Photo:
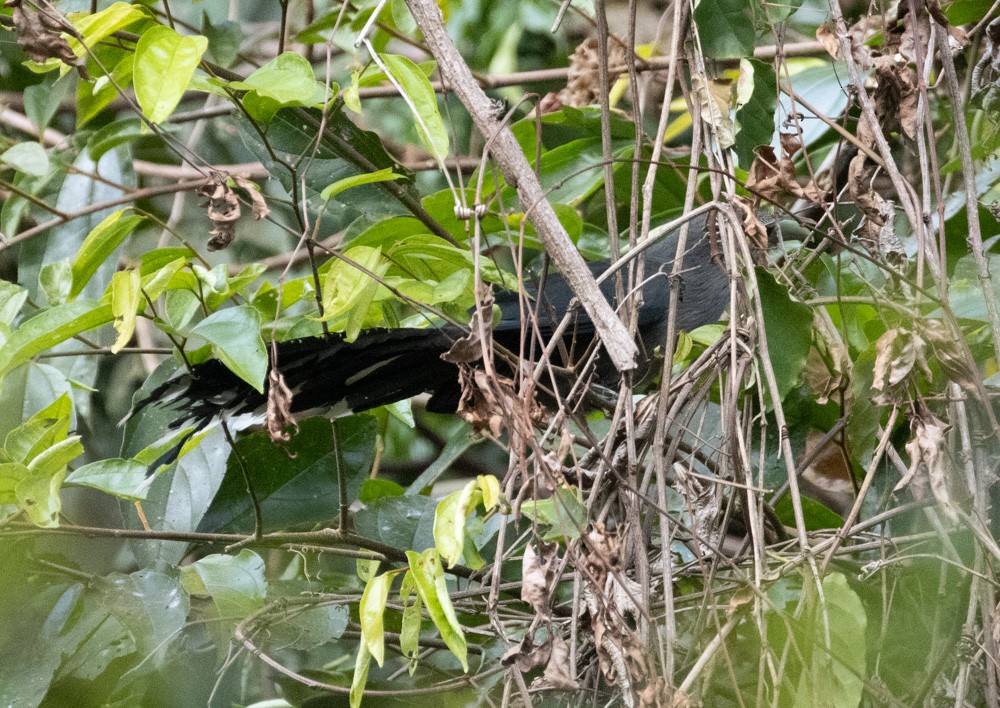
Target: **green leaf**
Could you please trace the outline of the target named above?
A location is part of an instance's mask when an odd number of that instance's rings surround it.
[[[229,83],[229,88],[251,91],[274,101],[280,106],[304,106],[322,103],[324,95],[323,86],[317,82],[311,65],[304,57],[295,52],[288,51],[281,54],[259,68],[243,81]]]
[[[68,300],[72,286],[72,274],[69,259],[62,259],[43,266],[39,275],[39,284],[50,306],[55,306],[63,304]]]
[[[383,53],[380,57],[385,64],[388,71],[403,90],[410,103],[411,111],[415,112],[417,132],[422,144],[437,160],[442,161],[447,157],[449,150],[449,140],[448,133],[438,109],[437,98],[429,79],[412,61],[403,56]]]
[[[28,291],[20,286],[5,280],[0,279],[0,323],[7,325],[12,325],[20,312],[28,296]]]
[[[99,267],[137,226],[144,221],[145,217],[129,213],[130,209],[122,209],[107,216],[87,235],[80,247],[72,264],[73,285],[69,295],[70,299],[76,298],[87,284]]]
[[[139,117],[127,117],[112,122],[97,130],[90,138],[87,143],[87,149],[92,159],[97,161],[109,150],[148,135],[145,124]]]
[[[74,435],[62,440],[42,451],[27,462],[28,469],[34,474],[49,477],[60,475],[60,480],[65,474],[68,463],[80,456],[85,451],[80,436]]]
[[[777,99],[776,77],[773,68],[768,64],[752,59],[741,59],[739,78],[737,84],[737,109],[735,115],[736,141],[734,146],[741,167],[748,170],[753,160],[755,148],[761,145],[770,145],[775,131],[775,110]]]
[[[112,34],[147,16],[143,11],[127,2],[116,2],[103,10],[92,14],[72,13],[68,17],[81,36],[86,47],[93,49],[98,43]],[[77,39],[70,37],[68,41],[70,47],[78,57],[82,57],[85,52],[84,48]]]
[[[181,569],[181,584],[192,595],[207,595],[211,597],[222,617],[233,618],[244,618],[262,606],[267,592],[267,582],[264,575],[264,563],[260,556],[245,548],[236,556],[217,554],[207,556]]]
[[[449,596],[441,562],[436,549],[429,549],[422,553],[406,551],[409,566],[420,598],[445,643],[463,666],[463,670],[468,671],[466,641]]]
[[[141,289],[151,301],[155,301],[160,295],[166,292],[172,279],[189,261],[187,257],[182,257],[168,263],[152,273],[143,275],[141,279]],[[185,292],[194,297],[193,292],[186,290],[177,290],[169,292]]]
[[[384,635],[383,616],[389,592],[393,579],[401,571],[397,570],[387,572],[372,578],[367,584],[363,592],[359,606],[359,615],[363,641],[371,655],[381,668],[384,661]]]
[[[28,476],[16,484],[15,491],[18,505],[25,511],[30,521],[37,526],[44,528],[55,528],[59,526],[59,514],[61,510],[61,503],[59,492],[65,472],[52,476],[37,474]]]
[[[797,635],[802,635],[811,651],[811,657],[807,655],[794,695],[793,706],[828,706],[832,708],[855,708],[862,701],[866,672],[866,613],[860,598],[841,573],[831,573],[822,580],[823,596],[821,600],[814,591],[810,596],[806,611],[793,625]]]
[[[227,68],[231,67],[236,61],[244,34],[239,23],[231,21],[212,22],[207,11],[203,11],[202,33],[209,41],[208,53],[214,63]]]
[[[157,26],[145,32],[137,43],[133,71],[133,83],[137,100],[145,116],[153,123],[161,123],[170,116],[182,98],[208,44],[208,40],[201,36],[182,36],[167,26]]]
[[[392,168],[386,168],[376,172],[344,178],[337,181],[322,190],[321,195],[321,199],[328,200],[340,193],[353,187],[362,185],[395,180],[405,179],[405,175],[397,174],[393,172]]]
[[[419,594],[414,594],[415,582],[412,572],[407,571],[403,579],[400,594],[400,601],[403,607],[400,635],[400,648],[402,652],[410,661],[410,673],[411,677],[416,667],[416,661],[419,654],[419,635],[421,624],[421,615],[422,605]],[[410,601],[411,594],[413,599]]]
[[[344,324],[345,339],[348,343],[354,341],[368,322],[369,311],[380,286],[378,281],[353,264],[336,258],[327,272],[323,288],[324,320],[328,321],[341,317],[347,318]],[[391,264],[381,256],[381,248],[354,247],[344,252],[344,257],[349,259],[362,268],[380,278],[385,274]]]
[[[148,491],[147,480],[147,466],[135,460],[115,458],[98,461],[82,466],[69,474],[63,483],[94,488],[124,499],[137,500],[145,499]]]
[[[263,339],[260,334],[261,314],[250,305],[241,305],[215,312],[192,328],[191,335],[204,339],[213,345],[213,352],[227,367],[259,392],[263,393],[263,387],[268,365],[268,358]]]
[[[812,311],[806,305],[791,299],[786,288],[779,285],[771,275],[762,269],[758,269],[757,278],[769,353],[779,393],[782,399],[798,385],[799,378],[805,367],[812,336]]]
[[[482,494],[482,500],[484,508],[488,513],[497,507],[500,499],[500,489],[498,479],[492,475],[478,475],[476,479]]]
[[[32,176],[43,177],[48,174],[50,167],[48,156],[43,146],[37,142],[24,142],[13,145],[0,155],[0,161],[13,167],[19,171]]]
[[[298,433],[281,446],[275,445],[265,430],[240,437],[236,444],[236,450],[254,482],[254,489],[261,506],[265,531],[328,523],[335,515],[340,494],[337,470],[342,470],[346,484],[346,495],[349,502],[357,498],[362,483],[368,476],[375,458],[376,421],[371,415],[356,415],[332,421],[322,416],[300,420]],[[253,531],[254,515],[236,455],[229,454],[225,478],[200,524],[198,531],[248,533]]]
[[[0,504],[17,505],[18,501],[15,491],[17,484],[31,475],[31,473],[27,466],[19,462],[5,462],[0,464]]]
[[[437,506],[435,511],[434,528],[435,547],[441,556],[447,563],[449,568],[455,566],[462,558],[465,545],[465,526],[468,515],[484,498],[478,482],[474,480],[468,483],[461,489],[447,495]]]
[[[367,647],[366,642],[360,641],[355,664],[349,696],[350,708],[359,708],[367,680],[371,658],[371,655]]]
[[[558,487],[551,498],[523,503],[521,509],[532,520],[549,528],[541,537],[546,541],[575,539],[579,537],[588,524],[586,507],[583,503],[579,490],[572,487]]]
[[[12,333],[0,351],[0,377],[12,369],[28,361],[36,355],[78,334],[111,322],[113,318],[110,304],[104,305],[78,300],[45,311],[26,321]]]
[[[117,271],[112,278],[111,289],[111,300],[114,323],[118,336],[111,348],[112,353],[118,353],[131,339],[136,326],[137,311],[141,309],[142,295],[140,274],[135,270]]]
[[[695,8],[694,17],[698,28],[702,49],[707,58],[720,59],[728,59],[752,57],[756,35],[750,14],[750,6],[742,0],[702,0]]]

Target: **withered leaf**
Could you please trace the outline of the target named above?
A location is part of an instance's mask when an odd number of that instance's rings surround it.
[[[291,436],[287,429],[291,425],[298,433],[298,426],[297,421],[291,411],[292,393],[286,383],[284,378],[276,368],[272,366],[268,376],[269,382],[266,416],[266,425],[270,438],[276,442],[287,442]]]
[[[13,20],[16,30],[17,42],[30,60],[41,63],[45,62],[50,58],[55,58],[70,66],[75,67],[82,79],[89,80],[83,61],[75,55],[62,34],[73,30],[72,25],[56,12],[49,7],[38,5],[37,10],[25,6],[22,0],[10,0],[4,5],[13,8]]]

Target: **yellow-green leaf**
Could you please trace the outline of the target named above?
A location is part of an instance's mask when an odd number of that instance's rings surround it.
[[[144,32],[136,47],[133,74],[133,83],[136,97],[144,115],[153,123],[160,123],[171,115],[184,94],[208,44],[208,40],[201,36],[182,36],[168,26],[158,26]]]
[[[139,309],[142,294],[141,289],[141,279],[138,271],[131,270],[117,272],[113,275],[111,285],[111,294],[112,312],[115,318],[114,323],[118,336],[111,349],[112,353],[117,353],[129,342],[135,330],[137,310]]]
[[[367,184],[403,179],[404,175],[394,173],[391,167],[389,167],[375,172],[343,178],[331,184],[323,189],[320,196],[325,201],[331,199],[338,194],[351,188]]]
[[[477,481],[470,481],[461,489],[447,495],[436,507],[433,530],[436,548],[449,567],[453,567],[461,560],[465,544],[465,530],[466,520],[471,510],[482,501],[483,495]]]
[[[423,145],[436,159],[443,161],[448,154],[449,148],[449,140],[448,133],[438,109],[437,98],[431,83],[425,74],[409,58],[392,54],[381,54],[380,58],[384,63],[388,72],[402,88],[411,109],[415,113],[417,133]]]
[[[359,614],[363,641],[366,645],[371,655],[381,668],[384,660],[384,635],[383,616],[392,580],[399,571],[390,571],[372,578],[367,584],[360,599]]]
[[[460,662],[467,673],[468,669],[466,641],[449,596],[441,562],[436,550],[432,548],[420,553],[406,551],[409,566],[420,598],[445,643]]]

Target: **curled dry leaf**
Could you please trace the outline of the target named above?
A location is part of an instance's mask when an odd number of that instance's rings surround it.
[[[833,59],[838,60],[841,55],[841,46],[831,22],[827,21],[817,27],[816,34],[816,38]]]
[[[927,345],[923,337],[911,330],[900,328],[892,328],[884,333],[876,343],[876,358],[874,363],[872,388],[880,393],[873,398],[877,404],[887,404],[892,402],[897,394],[896,388],[907,379],[916,367],[929,380],[933,377],[927,361]]]
[[[235,223],[241,215],[241,209],[238,198],[229,186],[225,175],[218,172],[213,172],[210,177],[211,181],[199,189],[199,194],[208,198],[202,206],[207,207],[207,216],[212,221],[213,227],[210,233],[212,237],[207,244],[209,251],[221,250],[229,246],[235,235]]]
[[[558,634],[552,638],[550,656],[541,679],[546,685],[555,688],[573,690],[579,688],[578,682],[573,678],[570,663],[570,653],[568,644]]]
[[[240,203],[225,174],[213,171],[210,176],[211,181],[199,189],[199,194],[209,199],[202,205],[207,207],[207,215],[213,224],[208,245],[210,251],[220,250],[229,246],[235,236],[235,224],[242,212]],[[247,193],[252,205],[252,215],[255,220],[265,218],[270,212],[258,188],[252,181],[240,176],[233,176],[232,181]]]
[[[599,59],[599,46],[596,38],[590,37],[580,44],[570,56],[566,87],[559,92],[556,100],[563,105],[574,107],[584,107],[600,102]],[[608,68],[620,67],[625,64],[625,48],[620,41],[613,38],[608,41]],[[550,112],[555,109],[543,111],[540,106],[539,113]],[[544,98],[542,104],[546,103]]]
[[[691,77],[692,90],[701,107],[700,114],[701,120],[713,129],[722,148],[727,148],[735,144],[735,131],[730,109],[732,101],[733,81],[726,79],[711,79],[706,82],[702,76],[696,74]]]
[[[795,181],[795,169],[790,154],[784,154],[782,158],[778,158],[773,148],[769,146],[761,146],[755,149],[755,157],[749,170],[746,186],[749,191],[768,201],[777,201],[788,193],[799,197],[808,198],[801,186]]]
[[[283,377],[277,369],[272,366],[268,377],[269,383],[266,416],[266,426],[271,440],[277,442],[287,442],[291,436],[287,429],[290,425],[298,432],[297,420],[291,412],[292,394]]]
[[[13,9],[13,20],[16,31],[17,44],[21,47],[29,59],[42,64],[51,58],[55,58],[76,69],[83,80],[90,80],[83,63],[75,54],[61,33],[74,31],[72,25],[59,14],[46,4],[35,5],[31,8],[25,6],[24,0],[8,0],[4,5]]]
[[[885,199],[874,190],[872,182],[876,173],[876,165],[869,162],[864,154],[859,152],[851,161],[848,172],[848,184],[850,193],[864,217],[855,232],[862,244],[877,261],[898,265],[906,260],[905,251],[895,233],[895,217],[894,202]],[[871,136],[871,129],[868,121],[863,118],[859,122],[859,140],[863,134],[867,137]]]
[[[554,543],[548,544],[541,541],[527,543],[522,562],[522,578],[521,599],[529,604],[534,610],[536,616],[546,620],[551,619],[551,593],[555,586],[554,581],[556,566],[559,560],[557,554],[558,544]]]
[[[257,185],[243,176],[234,176],[233,180],[237,186],[245,191],[248,195],[251,201],[252,211],[252,219],[259,220],[268,216],[270,211]]]
[[[949,458],[945,447],[947,426],[921,404],[911,420],[912,439],[905,446],[910,459],[910,466],[905,477],[897,485],[897,490],[911,482],[918,473],[926,476],[932,493],[943,513],[954,523],[960,519],[950,491],[951,481]]]

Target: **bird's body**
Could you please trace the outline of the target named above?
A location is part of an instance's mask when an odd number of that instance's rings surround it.
[[[453,324],[437,328],[417,329],[384,329],[364,331],[353,343],[336,334],[288,341],[277,344],[277,368],[292,393],[292,413],[324,408],[340,415],[366,410],[429,392],[428,409],[437,412],[455,412],[460,394],[457,366],[440,358],[466,330]],[[214,418],[263,411],[268,392],[260,393],[227,369],[219,360],[211,360],[161,385],[141,406],[151,402],[176,408],[180,413],[177,425],[190,421],[200,428]],[[718,320],[729,301],[729,281],[709,237],[705,217],[692,219],[683,260],[676,323],[678,329],[687,331]],[[641,371],[651,361],[654,348],[663,346],[666,334],[671,272],[680,233],[673,232],[645,251],[638,326]],[[570,306],[574,294],[561,275],[553,272],[544,278],[541,298],[534,287],[528,288],[529,304],[538,308],[533,325],[543,341],[547,341]],[[493,340],[515,354],[522,350],[522,299],[516,291],[500,291],[495,296],[502,315],[493,330]],[[581,310],[564,335],[567,350],[571,349],[577,356],[594,340],[594,326]],[[616,373],[604,354],[597,362],[597,377],[609,384]],[[600,285],[603,293],[614,306],[614,278],[608,278]],[[611,264],[606,261],[589,264],[594,275],[602,274]],[[572,366],[574,362],[558,361],[561,366]]]

